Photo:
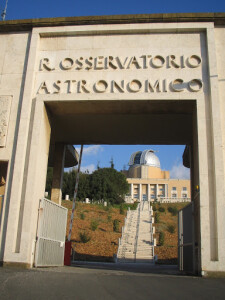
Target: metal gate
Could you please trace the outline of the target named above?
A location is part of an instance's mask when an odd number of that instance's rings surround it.
[[[184,271],[190,273],[194,273],[195,268],[194,267],[194,220],[193,211],[194,207],[193,203],[191,203],[178,212],[178,255],[179,269],[180,271]]]
[[[48,200],[44,198],[40,200],[39,213],[38,226],[36,247],[35,256],[35,267],[56,266],[64,266],[64,256],[65,242],[67,219],[67,209]]]

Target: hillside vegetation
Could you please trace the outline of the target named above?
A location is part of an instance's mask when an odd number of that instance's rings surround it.
[[[76,252],[75,259],[78,260],[103,261],[113,261],[113,255],[117,253],[119,239],[121,236],[121,230],[124,223],[125,215],[127,207],[125,206],[121,212],[120,206],[114,207],[110,206],[106,207],[98,204],[88,204],[77,202],[76,205],[72,234],[73,246]],[[72,202],[68,201],[63,201],[62,205],[68,209],[67,232],[68,233],[70,218],[71,214]]]
[[[88,204],[77,202],[75,212],[72,235],[73,246],[75,250],[75,260],[102,261],[113,261],[113,255],[117,253],[118,247],[118,242],[121,235],[121,231],[124,224],[125,217],[128,206],[135,210],[135,206],[125,204],[121,207],[120,205],[109,206],[105,207],[100,204]],[[187,203],[179,203],[175,204],[153,204],[156,232],[155,236],[157,240],[157,247],[155,247],[155,253],[158,257],[158,263],[163,264],[177,264],[178,242],[178,232],[177,211],[187,205]],[[69,227],[72,205],[72,201],[62,201],[62,205],[68,209],[67,232],[67,236]]]
[[[161,204],[153,204],[153,210],[154,212],[156,233],[155,235],[157,242],[157,247],[155,247],[155,253],[158,257],[158,264],[177,264],[178,262],[177,257],[178,259],[178,211],[187,205],[189,203]]]

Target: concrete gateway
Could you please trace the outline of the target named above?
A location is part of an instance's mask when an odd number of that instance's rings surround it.
[[[185,164],[191,167],[191,197],[194,207],[191,221],[194,225],[192,234],[191,257],[194,272],[201,274],[213,272],[225,272],[225,143],[225,61],[224,57],[225,37],[225,13],[216,14],[177,14],[63,18],[32,20],[6,21],[0,23],[0,184],[1,200],[0,260],[5,264],[18,264],[28,267],[33,267],[35,255],[39,201],[44,195],[47,164],[53,164],[56,171],[54,183],[53,201],[60,203],[60,182],[63,165],[73,165],[77,163],[77,157],[71,147],[64,145],[83,144],[187,144]]]

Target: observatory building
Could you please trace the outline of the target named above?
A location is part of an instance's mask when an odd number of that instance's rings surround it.
[[[133,153],[130,158],[129,163],[129,170],[124,172],[127,178],[127,180],[130,186],[130,194],[126,196],[125,200],[128,202],[147,200],[148,201],[173,202],[179,202],[190,201],[190,180],[184,179],[170,179],[170,172],[162,170],[161,167],[159,158],[156,156],[155,151],[150,149],[151,150],[138,151]]]

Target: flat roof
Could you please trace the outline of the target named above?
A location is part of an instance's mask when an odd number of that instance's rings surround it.
[[[148,14],[126,15],[93,16],[71,17],[43,18],[37,19],[14,20],[0,21],[0,32],[17,31],[23,31],[30,30],[35,27],[48,27],[59,26],[82,25],[88,25],[111,24],[120,24],[143,23],[157,23],[198,22],[214,22],[216,26],[225,25],[225,13],[170,13],[168,14]]]

